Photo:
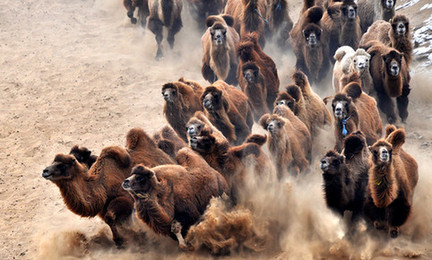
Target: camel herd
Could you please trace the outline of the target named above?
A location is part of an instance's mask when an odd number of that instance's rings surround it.
[[[187,0],[186,4],[201,29],[205,29],[202,38],[203,55],[201,73],[209,85],[205,86],[193,80],[183,78],[160,85],[164,103],[163,112],[168,125],[151,137],[140,128],[133,128],[126,134],[126,147],[113,146],[105,147],[97,157],[84,147],[73,146],[69,154],[57,154],[52,164],[44,170],[42,176],[58,186],[67,208],[78,215],[86,217],[98,216],[110,226],[115,244],[121,249],[125,240],[117,229],[133,213],[157,234],[173,237],[183,250],[196,250],[186,238],[190,227],[199,223],[212,197],[227,196],[233,204],[238,203],[248,165],[252,163],[253,175],[258,176],[275,172],[279,181],[291,176],[299,178],[311,171],[313,148],[320,143],[318,136],[321,131],[333,128],[335,139],[334,149],[324,153],[319,163],[322,171],[324,200],[329,208],[342,217],[347,210],[352,212],[350,229],[354,230],[360,219],[364,219],[370,228],[384,230],[393,238],[399,237],[400,229],[410,215],[414,190],[418,180],[418,167],[415,159],[402,148],[406,138],[405,130],[394,125],[398,120],[395,109],[395,98],[400,120],[404,123],[408,116],[409,72],[413,50],[408,18],[395,12],[395,1],[365,0],[304,0],[298,21],[294,24],[289,15],[289,9],[287,0]],[[181,15],[183,8],[183,0],[123,0],[127,15],[132,23],[140,23],[154,33],[158,47],[156,57],[162,57],[162,27],[168,28],[167,42],[173,49],[175,35],[182,27]],[[291,75],[292,83],[281,90],[278,72],[275,62],[263,49],[267,41],[273,41],[282,49],[292,49],[296,58],[296,71]],[[317,83],[327,76],[333,66],[333,95],[323,99],[313,90]],[[267,134],[252,133],[254,123],[263,128]]]

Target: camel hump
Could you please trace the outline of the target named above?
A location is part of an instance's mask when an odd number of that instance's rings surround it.
[[[132,129],[127,133],[126,140],[126,145],[127,149],[133,150],[137,148],[140,144],[144,144],[147,146],[155,146],[155,145],[152,139],[147,135],[143,129],[137,127]]]
[[[260,146],[261,146],[266,143],[267,140],[267,136],[265,135],[254,134],[249,136],[248,136],[245,141],[247,143],[254,143]]]
[[[322,7],[318,6],[314,6],[310,8],[309,8],[307,12],[307,16],[306,16],[309,23],[313,23],[317,24],[321,19],[323,17],[324,11]]]
[[[360,97],[362,93],[362,89],[359,83],[355,82],[352,82],[348,84],[348,85],[344,87],[343,92],[344,92],[350,97],[353,99],[356,99]]]
[[[116,146],[110,146],[103,149],[98,159],[110,158],[116,161],[119,166],[123,168],[125,168],[129,167],[131,163],[131,159],[127,151],[124,149],[120,147]]]
[[[254,143],[247,143],[239,146],[233,147],[232,146],[231,150],[234,155],[235,156],[241,159],[246,157],[247,156],[252,154],[256,157],[258,157],[259,156],[261,152],[260,147],[258,144]]]
[[[343,152],[346,158],[349,159],[353,158],[354,156],[358,154],[365,148],[366,144],[366,140],[364,135],[361,131],[357,131],[357,132],[351,134],[344,139],[344,148]]]
[[[309,84],[307,77],[304,73],[299,70],[297,70],[292,76],[292,78],[297,86],[304,91],[304,90]]]

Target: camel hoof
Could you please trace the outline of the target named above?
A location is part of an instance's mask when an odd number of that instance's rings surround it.
[[[158,51],[155,58],[157,60],[155,61],[160,61],[163,56],[162,52],[160,52]]]
[[[137,19],[133,17],[130,18],[132,24],[136,24],[137,23]]]
[[[114,240],[114,241],[118,250],[122,250],[125,249],[124,243],[124,239],[122,238],[117,238],[115,239]]]
[[[387,120],[389,124],[394,124],[396,122],[396,118],[393,116],[389,116],[388,115]]]

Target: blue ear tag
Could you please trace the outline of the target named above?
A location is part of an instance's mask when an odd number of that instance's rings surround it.
[[[345,137],[347,134],[346,124],[344,122],[343,124],[342,135]]]
[[[342,135],[345,137],[347,134],[348,133],[346,128],[346,124],[349,119],[350,119],[351,115],[349,117],[343,120],[342,121]]]
[[[281,10],[282,6],[281,8],[281,3],[278,3],[278,5],[276,7],[277,10]]]

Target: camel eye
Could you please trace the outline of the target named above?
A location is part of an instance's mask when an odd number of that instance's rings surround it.
[[[226,35],[226,31],[224,31],[223,33],[224,37]]]
[[[352,61],[355,63],[357,63],[357,60],[355,59]]]
[[[199,125],[197,127],[198,130],[201,130],[201,127],[203,126]]]
[[[143,181],[144,177],[141,175],[136,175],[135,180],[139,182]]]
[[[278,121],[277,125],[280,129],[281,126],[281,123],[279,122]]]

